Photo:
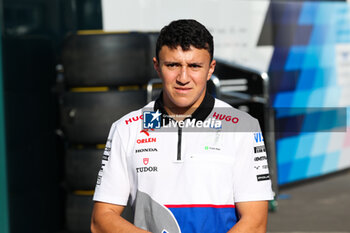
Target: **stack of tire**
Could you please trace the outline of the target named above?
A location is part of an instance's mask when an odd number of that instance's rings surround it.
[[[67,232],[78,233],[90,232],[90,221],[93,204],[92,197],[101,163],[103,153],[110,127],[114,121],[131,111],[143,107],[146,103],[146,83],[155,76],[152,65],[152,60],[155,34],[137,33],[82,33],[68,36],[65,40],[62,54],[63,76],[63,90],[60,95],[60,121],[64,139],[65,163],[64,171],[65,175],[65,185],[67,192],[65,218]]]

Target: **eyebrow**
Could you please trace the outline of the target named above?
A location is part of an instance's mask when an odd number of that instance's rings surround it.
[[[189,65],[196,65],[201,66],[205,63],[197,62],[192,62],[194,63],[189,63]]]
[[[164,64],[181,64],[181,62],[171,61],[164,61]],[[193,62],[191,63],[187,63],[190,65],[197,65],[201,66],[205,63],[199,62]]]

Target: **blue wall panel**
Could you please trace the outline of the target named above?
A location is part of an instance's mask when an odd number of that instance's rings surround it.
[[[334,149],[334,131],[342,132],[338,140],[343,140],[350,134],[346,120],[350,116],[346,115],[346,107],[350,107],[350,101],[346,101],[346,94],[350,95],[350,83],[345,85],[340,83],[337,68],[337,60],[338,44],[350,45],[350,4],[343,2],[271,2],[264,24],[260,40],[265,42],[259,46],[270,45],[274,46],[274,51],[269,69],[271,84],[270,88],[271,104],[276,111],[278,180],[280,185],[325,174],[350,166],[350,164],[341,164],[340,161],[348,161],[340,156],[345,156],[342,151],[350,146],[346,143],[339,143],[338,147]],[[269,27],[273,29],[270,43],[265,39],[261,39]],[[345,57],[348,52],[344,51]]]

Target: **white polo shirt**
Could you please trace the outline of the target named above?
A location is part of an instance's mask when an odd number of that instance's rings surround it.
[[[173,122],[166,115],[161,98],[148,104],[144,108],[130,113],[114,123],[111,128],[102,161],[102,167],[99,173],[94,197],[95,201],[105,202],[120,205],[127,205],[128,199],[133,208],[135,217],[134,224],[138,227],[156,233],[193,233],[226,232],[234,226],[238,220],[235,208],[235,203],[240,202],[264,200],[272,200],[274,195],[272,191],[264,143],[258,121],[245,112],[240,111],[221,101],[207,94],[198,109],[185,122],[202,121],[221,122],[220,126],[212,124],[204,129],[183,128],[179,127],[167,128]],[[146,108],[162,112],[162,129],[143,129],[143,112]]]

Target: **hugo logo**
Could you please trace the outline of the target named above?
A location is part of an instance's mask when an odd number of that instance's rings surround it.
[[[128,125],[130,123],[137,121],[141,119],[143,119],[143,115],[138,116],[134,117],[127,119],[129,120],[125,120],[126,125]]]
[[[239,121],[240,120],[236,117],[231,116],[227,116],[223,114],[219,114],[215,112],[213,113],[213,117],[217,119],[218,120],[224,120],[229,122],[232,121],[232,123],[237,124]]]

